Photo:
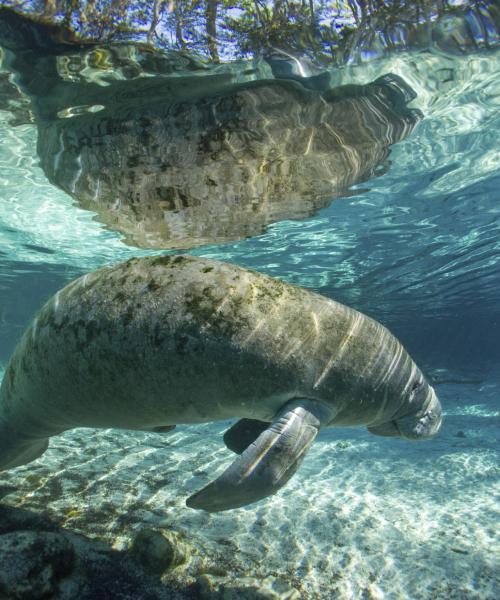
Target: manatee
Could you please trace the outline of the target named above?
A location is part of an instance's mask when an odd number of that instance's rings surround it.
[[[164,432],[174,425],[240,419],[225,435],[226,444],[238,454],[232,464],[214,481],[188,499],[187,506],[212,512],[240,507],[275,493],[292,477],[321,428],[363,425],[374,434],[420,440],[435,436],[441,425],[441,406],[434,391],[398,340],[383,325],[355,310],[313,292],[232,264],[185,255],[137,258],[90,273],[70,283],[43,306],[22,337],[11,358],[0,389],[0,470],[32,462],[47,449],[49,438],[73,427],[124,428]]]

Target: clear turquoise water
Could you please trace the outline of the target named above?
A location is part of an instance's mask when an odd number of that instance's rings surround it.
[[[338,199],[309,219],[274,223],[266,233],[243,241],[199,248],[190,252],[244,265],[306,287],[359,309],[388,326],[435,381],[446,415],[442,431],[432,442],[418,445],[372,436],[361,430],[332,430],[322,433],[299,473],[279,495],[257,505],[218,515],[209,515],[185,509],[184,499],[229,461],[220,436],[227,424],[181,427],[166,438],[143,433],[77,430],[54,439],[49,450],[37,463],[1,474],[1,483],[13,487],[3,501],[35,510],[46,509],[68,527],[124,547],[133,532],[145,524],[177,529],[199,550],[185,568],[171,576],[188,583],[202,564],[221,565],[235,578],[240,572],[261,579],[273,573],[294,584],[304,598],[455,598],[492,600],[499,597],[500,541],[498,536],[500,409],[500,54],[492,52],[461,57],[407,53],[334,73],[338,83],[366,83],[387,72],[401,74],[419,94],[411,105],[422,110],[424,118],[409,138],[393,147],[387,174],[358,186],[357,195]],[[108,263],[152,252],[126,246],[118,234],[107,230],[45,179],[36,154],[36,131],[33,125],[11,126],[9,113],[0,111],[0,366],[5,366],[19,336],[39,306],[72,278]]]

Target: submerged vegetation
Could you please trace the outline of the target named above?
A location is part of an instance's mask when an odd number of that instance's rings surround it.
[[[154,0],[150,2],[114,0],[8,0],[2,3],[45,24],[57,24],[61,26],[56,35],[59,41],[71,42],[80,41],[106,42],[113,41],[139,41],[156,48],[195,52],[200,58],[217,62],[230,58],[241,58],[264,54],[293,55],[311,59],[316,63],[343,63],[410,47],[422,48],[433,47],[455,53],[499,45],[500,8],[496,2],[482,1],[465,2],[454,0],[191,0],[181,2],[173,0]]]

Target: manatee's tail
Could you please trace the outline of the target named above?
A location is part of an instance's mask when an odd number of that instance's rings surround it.
[[[29,463],[43,454],[48,447],[49,439],[47,438],[37,439],[24,437],[16,433],[7,423],[0,420],[0,471],[9,469]]]

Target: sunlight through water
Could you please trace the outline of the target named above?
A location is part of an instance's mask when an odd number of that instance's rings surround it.
[[[303,287],[350,306],[379,321],[396,335],[435,387],[445,413],[441,433],[423,444],[371,435],[365,428],[323,428],[295,477],[275,496],[240,509],[211,514],[186,508],[184,499],[214,479],[231,461],[221,438],[231,421],[179,426],[170,433],[105,429],[73,429],[51,439],[48,451],[34,463],[0,473],[1,504],[47,515],[62,527],[125,551],[141,527],[176,531],[190,548],[188,561],[162,578],[187,598],[192,586],[237,586],[238,582],[280,580],[288,592],[261,597],[354,600],[493,600],[500,597],[500,540],[498,532],[500,489],[500,49],[493,47],[460,52],[415,46],[391,51],[375,42],[341,66],[317,67],[313,74],[281,76],[278,67],[260,57],[210,67],[183,63],[168,73],[148,72],[138,50],[94,50],[82,60],[76,47],[59,59],[56,76],[49,56],[40,51],[40,68],[53,75],[37,78],[10,47],[0,53],[0,380],[17,342],[37,311],[55,293],[78,276],[130,258],[179,252],[230,262]],[[166,87],[174,108],[163,108]],[[213,135],[205,132],[204,121],[210,121]],[[60,93],[45,90],[46,80]]]

